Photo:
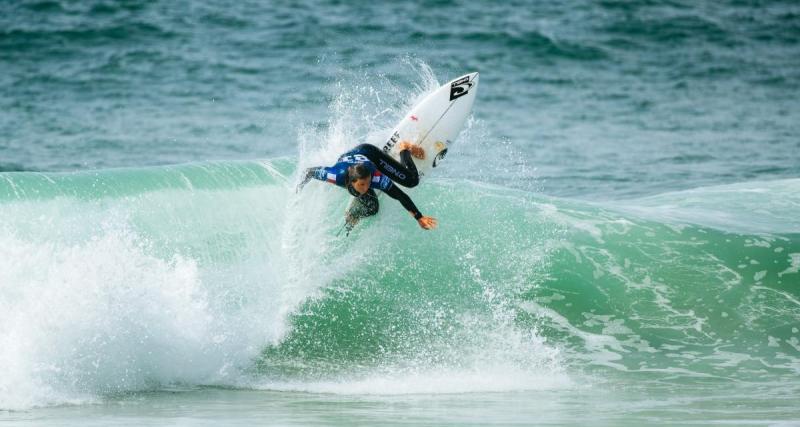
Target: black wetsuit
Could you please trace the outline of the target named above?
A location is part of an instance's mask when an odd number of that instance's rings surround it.
[[[399,202],[418,219],[423,216],[408,195],[401,190],[395,183],[408,187],[415,187],[419,182],[419,175],[409,151],[405,150],[400,152],[401,162],[399,162],[373,145],[361,144],[350,151],[340,156],[336,164],[330,167],[316,167],[307,169],[301,187],[312,178],[328,182],[347,189],[359,201],[351,205],[349,212],[354,218],[359,218],[374,215],[379,211],[379,205],[375,189],[380,190]],[[369,190],[363,195],[358,193],[349,182],[348,173],[348,168],[356,164],[364,164],[372,173]]]

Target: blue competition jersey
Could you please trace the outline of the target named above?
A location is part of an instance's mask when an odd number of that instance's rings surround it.
[[[314,167],[306,169],[303,180],[298,184],[298,191],[312,178],[322,181],[326,181],[346,189],[354,197],[366,200],[370,198],[374,199],[374,210],[373,214],[377,212],[377,199],[373,190],[380,190],[390,197],[400,202],[406,210],[413,214],[414,218],[418,220],[424,217],[408,196],[394,183],[397,182],[403,186],[412,187],[416,186],[419,181],[419,177],[409,151],[401,151],[401,164],[375,146],[365,144],[361,144],[339,158],[336,164],[330,167]],[[361,194],[351,187],[347,186],[348,167],[357,164],[362,164],[371,172],[370,189],[367,193]]]
[[[372,172],[372,178],[370,184],[370,188],[385,191],[391,188],[393,183],[389,178],[376,169],[375,165],[365,156],[361,154],[347,153],[340,157],[335,165],[328,167],[317,168],[314,172],[314,178],[318,180],[330,182],[345,189],[347,180],[347,169],[352,165],[362,163]]]

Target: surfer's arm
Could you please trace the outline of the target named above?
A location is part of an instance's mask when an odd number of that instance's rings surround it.
[[[397,185],[392,185],[383,191],[390,197],[399,201],[402,205],[417,221],[422,228],[429,229],[436,227],[437,223],[436,219],[424,216],[417,208],[411,199],[406,193],[399,189]]]
[[[296,188],[296,192],[301,191],[304,186],[313,178],[323,181],[325,181],[327,173],[325,167],[313,167],[305,170],[302,180],[298,184]]]

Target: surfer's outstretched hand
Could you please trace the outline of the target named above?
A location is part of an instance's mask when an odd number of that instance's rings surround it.
[[[300,182],[296,185],[295,189],[295,193],[299,193],[303,188],[314,176],[315,170],[319,168],[309,168],[304,172],[303,177]]]
[[[424,216],[418,219],[418,221],[419,225],[424,229],[429,230],[433,229],[437,227],[438,223],[437,219],[436,219],[432,217]]]

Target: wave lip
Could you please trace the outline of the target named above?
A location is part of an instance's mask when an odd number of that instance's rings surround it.
[[[794,214],[800,210],[800,178],[766,181],[753,181],[742,183],[712,186],[662,194],[619,203],[620,207],[625,211],[648,218],[677,223],[687,223],[711,227],[732,232],[791,234],[800,233],[800,217]]]

